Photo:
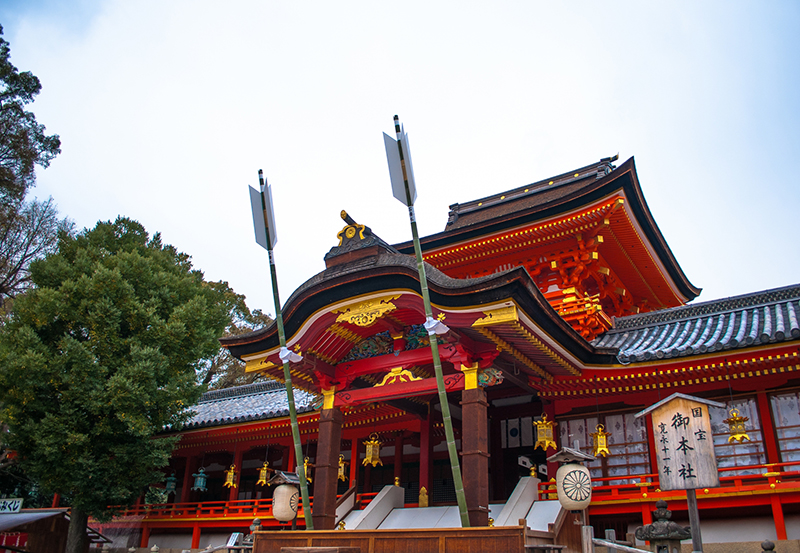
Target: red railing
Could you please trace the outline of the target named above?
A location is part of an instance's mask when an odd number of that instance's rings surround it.
[[[272,518],[272,499],[252,499],[248,500],[220,501],[210,501],[195,503],[180,503],[141,505],[122,509],[117,518],[141,518],[146,520],[165,519],[192,519],[199,520],[211,518],[240,518],[244,519],[261,518],[265,523]],[[356,508],[362,509],[372,501],[377,494],[376,492],[356,494]],[[302,518],[302,505],[298,515]],[[310,500],[313,507],[313,495]]]
[[[754,492],[782,492],[797,491],[800,484],[800,461],[794,462],[742,466],[719,469],[721,485],[717,488],[698,490],[698,498],[704,495],[715,496]],[[621,502],[633,499],[646,499],[654,501],[663,498],[674,496],[677,492],[659,490],[658,474],[641,474],[637,475],[593,478],[592,504]],[[555,482],[540,482],[539,487],[539,499],[556,499]],[[752,472],[752,474],[742,474],[745,472]],[[731,473],[737,474],[726,476]]]

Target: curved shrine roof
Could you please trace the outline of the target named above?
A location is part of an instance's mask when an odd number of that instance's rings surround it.
[[[560,344],[565,345],[571,353],[588,362],[600,362],[612,352],[591,345],[557,314],[536,286],[525,269],[521,267],[474,279],[457,279],[449,277],[434,267],[425,263],[431,303],[442,308],[461,308],[495,304],[504,300],[511,300]],[[403,289],[419,293],[419,279],[415,259],[408,255],[386,253],[331,267],[309,279],[291,295],[283,310],[286,335],[288,341],[312,315],[339,301],[374,292]],[[277,325],[274,321],[270,326],[248,333],[221,339],[221,343],[237,357],[277,347]],[[420,320],[409,324],[419,324],[424,321],[424,313]],[[423,308],[419,300],[420,313]]]
[[[209,391],[202,395],[198,403],[190,408],[195,414],[183,427],[187,430],[275,418],[289,415],[285,385],[275,382],[259,382],[252,384],[218,390]],[[317,396],[302,390],[294,389],[297,413],[313,412]]]
[[[594,346],[619,349],[618,360],[623,363],[672,358],[781,342],[800,339],[800,284],[770,290],[616,319],[614,328],[593,342]]]
[[[509,191],[463,204],[452,204],[446,229],[440,233],[421,238],[422,249],[427,252],[460,244],[489,235],[561,216],[565,217],[620,191],[625,195],[636,224],[641,230],[646,241],[678,291],[688,301],[698,296],[701,290],[691,283],[681,269],[649,210],[639,183],[633,157],[616,168],[611,164],[612,158],[607,158],[597,163]],[[400,252],[409,253],[413,251],[413,245],[410,241],[394,245]]]

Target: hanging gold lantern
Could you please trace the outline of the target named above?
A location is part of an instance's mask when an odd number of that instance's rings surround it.
[[[226,477],[223,486],[230,488],[237,488],[237,484],[235,480],[236,476],[236,471],[235,466],[233,463],[228,470],[224,471]]]
[[[604,427],[602,424],[598,424],[596,428],[597,432],[590,433],[592,440],[592,454],[596,457],[601,455],[605,457],[611,454],[608,448],[607,439],[611,434],[604,431]]]
[[[346,467],[348,463],[344,460],[344,455],[340,454],[339,458],[338,473],[338,479],[342,481],[346,481],[347,479],[346,471]]]
[[[310,461],[309,457],[305,457],[303,463],[305,476],[308,482],[312,484],[313,481],[310,474],[310,469],[314,467],[314,465],[310,463]]]
[[[536,426],[536,432],[537,440],[534,447],[537,448],[541,447],[545,451],[549,448],[557,449],[556,443],[554,439],[554,427],[558,424],[554,421],[547,421],[547,413],[543,413],[541,421],[534,421],[534,425]]]
[[[265,485],[269,486],[268,479],[273,469],[269,468],[269,464],[266,460],[259,470],[259,477],[255,485]]]
[[[377,433],[372,433],[370,436],[370,440],[364,442],[366,449],[366,456],[362,463],[364,467],[370,464],[374,467],[378,464],[384,466],[380,458],[380,446],[383,444],[379,441]]]
[[[736,441],[740,442],[747,441],[751,441],[751,440],[746,431],[745,424],[749,419],[748,417],[742,417],[737,409],[734,408],[730,410],[730,417],[722,422],[729,425],[729,431],[731,435],[728,439],[728,443]]]

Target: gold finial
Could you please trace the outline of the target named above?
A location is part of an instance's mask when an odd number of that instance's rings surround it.
[[[418,500],[418,507],[423,508],[429,506],[429,501],[427,489],[424,486],[420,488]]]
[[[399,477],[395,477],[394,480],[394,485],[398,487],[400,486],[400,479]]]
[[[488,526],[490,527],[494,527],[494,523],[495,523],[494,519],[490,517],[488,520]]]
[[[339,530],[345,530],[345,521],[343,520],[339,522],[337,528]]]

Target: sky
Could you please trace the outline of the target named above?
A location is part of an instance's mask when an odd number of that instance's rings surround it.
[[[800,3],[789,1],[562,2],[514,1],[497,2],[253,1],[6,0],[0,4],[0,18],[15,66],[39,76],[44,89],[31,108],[48,132],[61,135],[62,152],[47,169],[37,171],[36,197],[53,197],[62,212],[82,228],[122,215],[135,219],[188,255],[209,280],[225,280],[255,308],[274,313],[266,252],[255,243],[247,186],[257,186],[257,170],[263,169],[273,189],[278,233],[275,254],[282,302],[302,283],[324,269],[324,254],[338,243],[342,209],[391,244],[411,239],[407,210],[392,197],[382,133],[393,134],[392,116],[398,114],[410,137],[418,194],[416,216],[422,236],[444,230],[449,204],[469,201],[544,179],[619,153],[621,162],[633,156],[648,205],[685,274],[703,291],[697,302],[800,283],[800,254],[797,235],[800,188],[794,166],[800,150]]]

